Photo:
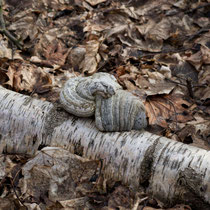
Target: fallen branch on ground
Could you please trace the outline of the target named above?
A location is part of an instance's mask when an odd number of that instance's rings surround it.
[[[208,209],[210,206],[210,151],[208,151],[187,145],[144,131],[119,132],[105,133],[98,131],[95,126],[94,120],[85,118],[82,119],[71,116],[63,111],[57,109],[52,103],[35,99],[6,89],[0,86],[0,153],[21,153],[33,155],[41,146],[56,146],[64,148],[75,154],[92,159],[103,159],[104,173],[107,178],[111,178],[115,180],[119,180],[128,185],[134,190],[144,189],[146,193],[152,195],[167,205],[172,205],[176,203],[183,202],[194,205],[199,209]]]

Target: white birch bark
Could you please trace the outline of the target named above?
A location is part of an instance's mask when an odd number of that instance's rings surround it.
[[[104,173],[106,177],[121,181],[135,190],[141,189],[160,200],[165,204],[172,204],[184,201],[203,208],[210,208],[210,151],[208,151],[187,145],[144,131],[119,132],[105,133],[98,131],[95,126],[94,120],[85,118],[78,118],[71,116],[63,111],[56,108],[52,103],[39,100],[7,90],[0,86],[0,152],[9,153],[23,153],[33,155],[37,150],[39,146],[58,146],[66,149],[73,153],[92,159],[103,159]]]

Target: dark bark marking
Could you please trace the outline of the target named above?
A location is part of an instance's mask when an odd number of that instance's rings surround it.
[[[124,174],[126,172],[129,160],[128,162],[128,158],[123,158],[122,166]]]
[[[45,120],[44,131],[47,136],[49,135],[53,135],[52,134],[54,130],[56,126],[57,127],[67,120],[68,120],[69,116],[70,115],[66,112],[62,110],[59,110],[58,112],[58,105],[56,104],[54,104],[54,107],[50,110],[45,118]]]
[[[168,147],[170,143],[171,142],[167,143],[163,149],[162,148],[161,154],[160,154],[157,162],[159,162],[163,155],[165,151]]]
[[[123,139],[121,142],[121,148],[125,145],[126,141],[126,139]]]
[[[11,94],[7,93],[3,96],[3,100],[4,100]]]
[[[34,99],[30,97],[27,97],[24,99],[24,103],[21,105],[26,106],[28,106],[29,102],[30,104],[33,99],[34,101]]]
[[[94,139],[91,139],[88,144],[88,148],[93,148],[95,144],[94,145],[95,141]]]
[[[145,188],[147,188],[149,186],[149,182],[152,175],[152,171],[154,159],[155,159],[154,154],[156,147],[161,137],[158,137],[151,146],[149,146],[144,155],[144,157],[141,163],[140,170],[139,180],[139,184]]]
[[[74,144],[74,154],[75,154],[82,157],[84,152],[84,148],[81,144],[81,140],[80,138],[77,142],[77,144]]]
[[[114,156],[115,155],[116,158],[118,155],[118,149],[116,147],[115,152]]]

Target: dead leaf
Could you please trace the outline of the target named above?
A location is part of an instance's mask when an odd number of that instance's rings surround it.
[[[2,71],[0,67],[0,85],[4,84],[8,79],[8,76],[6,75],[6,71]]]
[[[178,63],[180,56],[177,56],[177,54],[172,54],[174,55],[168,54],[158,54],[154,56],[154,58],[158,63],[163,64],[168,66],[174,64],[174,65]]]
[[[60,89],[69,77],[78,76],[82,73],[92,74],[99,71],[114,73],[122,86],[138,96],[141,100],[146,101],[146,106],[153,133],[155,126],[157,134],[172,138],[187,143],[193,141],[193,145],[204,148],[209,150],[209,129],[210,99],[209,54],[210,32],[208,28],[209,24],[209,9],[207,1],[198,1],[180,0],[171,2],[166,0],[120,1],[96,0],[38,0],[5,0],[3,7],[3,14],[7,28],[24,46],[24,50],[18,51],[13,47],[13,43],[4,35],[0,35],[0,82],[11,89],[25,93],[38,92],[33,97],[44,97],[51,101],[56,101],[59,96]],[[14,189],[8,180],[14,179],[16,170],[20,170],[17,160],[10,162],[2,156],[0,163],[1,193],[0,206],[6,209],[23,207],[20,201],[30,209],[73,209],[77,208],[98,209],[131,209],[133,202],[130,191],[113,181],[107,184],[106,180],[100,177],[95,183],[90,181],[97,164],[96,162],[83,162],[74,157],[68,155],[62,151],[41,152],[27,163],[23,176],[18,177],[18,186]],[[195,104],[191,104],[187,102],[188,95],[185,80],[191,78]],[[141,203],[137,208],[152,209],[163,207],[161,202],[150,202],[150,197],[145,203]],[[192,209],[187,205],[180,204],[170,208],[175,210]],[[74,169],[76,164],[83,169],[79,170]],[[10,172],[13,167],[14,173]]]
[[[108,1],[106,0],[84,0],[87,2],[92,6],[94,6],[101,3]]]
[[[16,35],[23,41],[27,39],[28,37],[30,40],[31,41],[27,43],[28,45],[27,47],[30,48],[35,41],[36,37],[37,38],[40,28],[36,23],[36,15],[31,12],[31,10],[27,9],[29,10],[24,10],[19,13],[15,14],[17,15],[12,16],[12,24],[9,25],[8,30],[15,31],[16,31]],[[24,46],[26,47],[26,45]]]
[[[195,90],[195,94],[196,98],[200,99],[198,100],[207,101],[209,98],[210,100],[210,66],[206,66],[201,72],[200,70],[199,77],[199,83],[200,87],[197,87]]]
[[[178,64],[176,65],[171,65],[172,74],[173,76],[177,76],[179,78],[186,80],[188,79],[194,82],[195,83],[197,83],[198,79],[198,73],[194,67],[195,66],[193,66],[187,62],[183,61],[180,60]]]
[[[111,208],[115,209],[118,208],[118,209],[121,208],[131,209],[131,199],[130,190],[129,192],[128,188],[121,186],[120,186],[116,188],[110,197],[109,201],[108,202],[108,207]]]
[[[209,131],[210,123],[208,115],[206,118],[198,114],[195,114],[194,117],[196,119],[187,123],[189,125],[194,126],[194,131],[196,135],[202,139],[209,144],[210,147],[210,140]]]
[[[56,42],[52,42],[46,49],[44,49],[43,53],[47,61],[53,66],[53,64],[59,65],[60,66],[64,65],[66,58],[68,54],[68,49],[66,48],[65,47],[60,41],[54,41]]]
[[[85,74],[90,75],[94,74],[97,70],[98,63],[100,62],[101,58],[98,52],[100,44],[99,41],[95,40],[92,40],[87,42],[85,48],[86,46],[86,52],[84,60],[81,65],[82,71]]]
[[[3,38],[0,34],[0,59],[3,59],[1,58],[6,59],[4,58],[9,59],[21,59],[22,61],[22,57],[19,54],[20,51],[16,50],[15,51],[9,48],[8,45],[8,40],[4,39]]]
[[[210,64],[210,50],[209,48],[205,46],[201,46],[200,51],[198,51],[198,52],[194,54],[189,57],[186,58],[186,61],[190,62],[198,71],[202,65],[205,64]]]
[[[22,192],[25,196],[32,196],[34,200],[40,202],[41,197],[49,206],[52,202],[74,199],[81,195],[92,191],[94,185],[89,181],[94,174],[97,170],[99,162],[97,161],[91,161],[72,154],[68,151],[60,148],[52,147],[46,147],[39,152],[38,152],[36,156],[25,164],[22,170],[24,178],[24,182],[25,188],[22,184],[21,188]]]
[[[190,125],[186,125],[184,128],[179,131],[178,136],[181,141],[182,142],[186,144],[189,144],[193,142],[193,135],[195,134],[195,130],[194,126]]]
[[[192,210],[192,208],[188,205],[183,204],[179,204],[177,205],[172,208],[168,208],[167,210]]]
[[[116,68],[116,72],[118,77],[119,77],[125,74],[126,70],[125,66],[118,66],[120,67]]]
[[[119,79],[119,80],[123,86],[125,86],[127,90],[131,91],[136,89],[136,87],[134,81],[136,80],[137,74],[135,73],[129,72],[131,71],[130,70],[130,68],[128,67],[124,67],[124,70],[131,73],[127,73],[125,74],[120,76]]]
[[[68,208],[75,209],[79,209],[77,208],[81,209],[81,208],[83,209],[90,207],[90,203],[88,201],[88,197],[80,197],[82,198],[77,198],[69,200],[59,201],[59,202],[64,209],[70,209]]]
[[[202,60],[204,64],[210,64],[210,47],[205,46],[201,46],[201,51],[203,59]]]
[[[50,36],[46,36],[45,38],[41,39],[35,50],[35,51],[38,56],[35,56],[31,57],[31,61],[35,63],[40,63],[42,66],[43,64],[46,66],[53,67],[57,68],[65,64],[66,60],[67,57],[70,50],[66,48],[64,44],[60,41]],[[40,42],[43,41],[45,42]]]
[[[164,71],[159,71],[162,73],[156,72],[150,72],[149,70],[145,70],[144,72],[143,70],[143,75],[138,75],[137,79],[135,81],[136,86],[145,94],[143,95],[149,96],[161,94],[169,94],[175,87],[177,85],[169,81],[165,80],[167,73],[166,75]]]
[[[0,209],[4,210],[9,209],[11,209],[12,210],[17,208],[17,205],[16,207],[15,202],[13,198],[1,198],[0,196]]]
[[[145,103],[147,115],[148,115],[150,125],[159,125],[166,128],[168,127],[170,122],[186,122],[193,119],[192,114],[188,113],[187,109],[190,105],[190,103],[184,100],[182,96],[177,94],[178,95],[153,96],[147,97],[146,103]]]
[[[20,61],[19,63],[15,62],[11,62],[11,63],[8,69],[7,75],[9,79],[9,81],[5,83],[5,84],[9,85],[17,91],[24,91],[33,92],[34,90],[39,92],[40,93],[47,91],[51,88],[52,84],[52,75],[48,74],[46,70],[39,67],[38,68],[34,65],[32,65],[28,63],[24,63]]]

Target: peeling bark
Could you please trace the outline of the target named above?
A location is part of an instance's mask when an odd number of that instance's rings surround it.
[[[146,193],[152,195],[160,200],[166,205],[171,205],[180,202],[187,202],[195,206],[200,209],[210,208],[210,151],[208,151],[187,145],[144,131],[118,132],[104,133],[97,130],[93,119],[82,118],[77,118],[66,113],[58,108],[50,102],[39,100],[7,90],[0,86],[0,152],[9,153],[21,153],[33,155],[40,147],[47,146],[56,146],[64,148],[73,153],[92,159],[102,159],[104,166],[104,173],[106,177],[121,181],[125,184],[128,184],[133,190],[144,189]]]

